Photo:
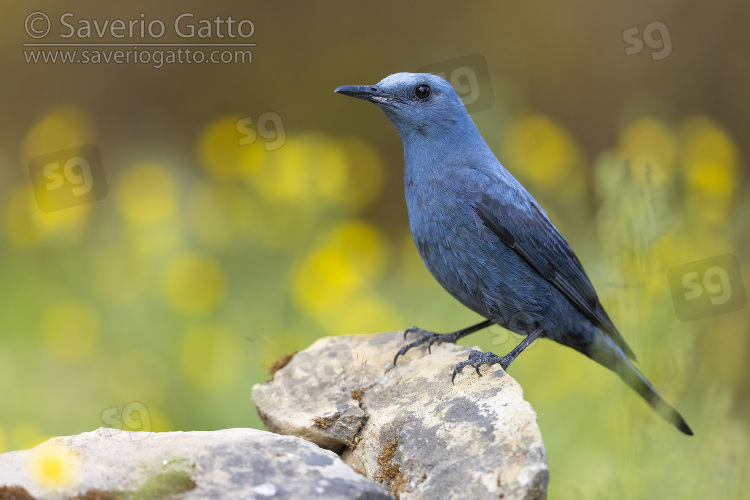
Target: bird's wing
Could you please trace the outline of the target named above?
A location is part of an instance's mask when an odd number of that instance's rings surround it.
[[[537,203],[532,199],[528,200],[528,207],[523,207],[509,201],[503,201],[497,197],[482,193],[473,205],[474,210],[485,225],[506,245],[512,249],[549,282],[553,284],[575,307],[597,326],[607,333],[630,359],[635,360],[635,355],[616,328],[600,303],[597,295],[581,264],[571,248]]]

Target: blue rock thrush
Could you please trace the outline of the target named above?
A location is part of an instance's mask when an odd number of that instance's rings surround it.
[[[452,342],[495,323],[526,337],[506,357],[472,350],[468,359],[454,366],[453,377],[467,365],[473,366],[481,377],[479,366],[499,363],[505,370],[520,352],[539,337],[546,337],[580,352],[616,373],[662,416],[685,434],[692,435],[692,431],[678,412],[667,403],[631,362],[635,356],[604,310],[590,281],[574,252],[537,202],[526,190],[498,161],[478,131],[461,100],[448,82],[432,74],[397,73],[374,85],[341,86],[335,92],[376,103],[396,127],[403,141],[405,161],[405,195],[413,239],[426,266],[441,285],[458,300],[488,320],[455,332],[442,334],[411,327],[404,333],[418,333],[419,339],[401,348],[394,359],[422,343]]]

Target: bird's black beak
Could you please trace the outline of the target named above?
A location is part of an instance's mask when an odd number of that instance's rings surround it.
[[[347,85],[336,88],[334,92],[360,99],[373,102],[377,104],[389,104],[395,101],[400,101],[400,99],[389,93],[384,92],[374,85]]]
[[[358,85],[346,85],[336,88],[334,92],[360,99],[372,101],[374,96],[378,94],[379,90],[376,86]]]

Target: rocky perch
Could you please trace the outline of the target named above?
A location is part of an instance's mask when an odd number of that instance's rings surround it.
[[[405,343],[401,333],[324,337],[297,354],[267,383],[253,387],[253,400],[269,431],[298,436],[341,454],[342,460],[364,476],[385,484],[393,497],[404,499],[466,498],[545,499],[549,473],[536,414],[524,399],[521,387],[498,366],[488,367],[481,379],[470,366],[451,383],[452,368],[456,363],[467,358],[471,348],[452,344],[434,344],[430,355],[423,346],[408,352],[394,368],[393,355]]]
[[[57,498],[101,499],[147,498],[198,499],[455,499],[545,499],[549,475],[542,440],[533,409],[523,398],[522,388],[498,366],[484,368],[480,379],[470,366],[451,383],[452,366],[467,357],[471,347],[448,344],[433,345],[430,356],[422,346],[407,353],[394,368],[393,355],[404,343],[401,333],[327,337],[277,364],[273,380],[253,387],[252,399],[270,432],[245,428],[203,432],[131,433],[105,428],[71,437],[54,438],[30,450],[0,454],[0,499]]]

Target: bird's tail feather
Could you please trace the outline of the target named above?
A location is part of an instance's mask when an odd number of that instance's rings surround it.
[[[673,424],[682,432],[688,435],[693,435],[693,432],[678,411],[668,404],[649,382],[629,360],[625,359],[619,363],[620,367],[617,371],[618,375],[658,413],[665,419]]]
[[[644,399],[658,414],[677,427],[681,432],[692,436],[693,432],[680,414],[672,406],[667,403],[638,369],[633,365],[620,348],[615,345],[609,338],[602,335],[603,338],[596,339],[592,344],[593,349],[588,350],[587,355],[604,366],[616,372],[622,380]],[[604,339],[604,346],[600,341]]]

